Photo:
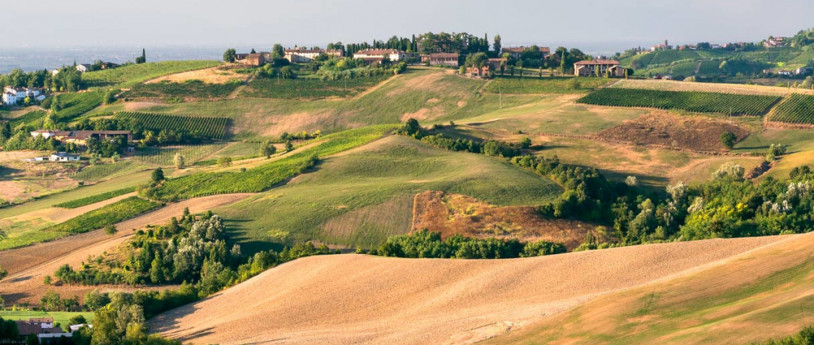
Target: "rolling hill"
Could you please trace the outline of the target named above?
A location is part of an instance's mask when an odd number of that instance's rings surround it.
[[[810,256],[814,235],[793,235],[647,245],[522,259],[486,260],[402,259],[355,255],[312,256],[280,266],[202,301],[167,312],[152,320],[153,330],[166,336],[197,344],[217,343],[232,344],[271,341],[287,344],[349,344],[354,343],[469,344],[507,333],[509,338],[496,338],[496,344],[511,341],[534,344],[539,332],[555,333],[572,329],[533,324],[542,320],[574,323],[594,314],[573,314],[581,311],[598,310],[603,321],[589,320],[579,324],[586,329],[604,327],[614,331],[613,326],[627,319],[616,317],[616,310],[638,310],[636,294],[677,285],[685,288],[670,289],[672,295],[663,299],[684,303],[680,310],[692,321],[695,310],[703,310],[705,296],[727,294],[729,305],[768,298],[767,294],[790,295],[801,298],[811,293]],[[770,310],[776,317],[764,319],[763,325],[785,325],[770,332],[763,328],[739,328],[739,338],[747,340],[759,340],[800,326],[805,319],[793,317],[781,320],[780,315],[798,316],[803,311],[794,308]],[[729,290],[750,283],[759,284],[776,276],[782,277],[791,266],[808,279],[769,286],[775,289],[748,288],[739,293],[726,294]],[[657,320],[660,312],[671,316],[670,311],[656,308],[656,302],[641,320],[642,325]],[[731,308],[722,311],[749,319],[751,312],[759,316],[762,310]],[[573,332],[577,338],[551,338],[560,342],[577,342],[592,335],[578,330]],[[699,341],[705,332],[689,332],[697,338],[680,338]],[[589,339],[594,343],[606,339],[598,335]],[[713,328],[725,328],[726,317]],[[811,297],[792,301],[811,301]],[[790,306],[776,301],[776,306]],[[719,279],[708,278],[720,273]]]

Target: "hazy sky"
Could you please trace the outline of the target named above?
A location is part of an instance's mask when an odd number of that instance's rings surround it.
[[[3,1],[0,20],[7,31],[0,44],[0,50],[20,47],[179,46],[224,47],[268,49],[271,43],[322,45],[330,41],[355,42],[430,31],[463,31],[480,35],[488,32],[490,39],[499,32],[505,44],[577,45],[596,45],[601,42],[648,44],[667,39],[673,42],[685,43],[703,40],[714,42],[741,41],[757,41],[769,35],[790,35],[814,25],[814,0],[587,0],[565,1],[519,0],[476,1],[446,0],[376,1],[346,0],[341,1],[315,0],[59,0]]]

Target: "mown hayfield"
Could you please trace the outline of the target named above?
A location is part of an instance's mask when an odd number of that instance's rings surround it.
[[[726,289],[733,285],[746,284],[757,278],[741,272],[759,272],[759,276],[783,270],[785,263],[766,253],[776,252],[793,255],[797,261],[812,253],[810,240],[799,255],[782,247],[784,237],[769,237],[710,240],[637,246],[527,258],[490,260],[388,258],[366,255],[327,255],[304,258],[273,268],[247,281],[204,300],[166,312],[151,320],[151,330],[182,341],[203,344],[246,344],[281,338],[291,343],[304,344],[340,343],[345,344],[471,344],[489,340],[496,344],[608,343],[601,333],[580,332],[589,327],[607,329],[613,336],[626,333],[626,329],[613,329],[618,325],[651,325],[657,318],[637,318],[636,310],[642,308],[642,302],[628,299],[614,303],[624,290],[649,291],[654,282],[674,300],[686,297],[694,303],[678,308],[704,311],[704,298],[695,299],[697,290],[712,296],[721,292],[716,282]],[[785,326],[798,326],[808,320],[796,317],[811,311],[796,306],[811,307],[812,299],[807,297],[804,283],[791,287],[779,285],[776,290],[762,290],[773,297],[782,297],[787,292],[804,299],[788,302],[788,319],[778,321],[780,314],[761,322],[758,315],[750,316],[751,310],[764,317],[759,305],[749,299],[770,300],[757,293],[733,297],[729,316],[744,315],[764,327],[750,327],[737,334],[739,344],[786,332]],[[708,269],[709,265],[722,261],[728,264],[691,285],[675,277]],[[738,255],[754,248],[766,262],[751,259],[747,262],[766,269],[756,270],[737,262]],[[583,312],[584,319],[573,320],[558,315],[576,307]],[[594,309],[592,299],[607,294],[603,299],[617,308]],[[541,338],[538,333],[568,332],[569,337]],[[661,335],[654,332],[637,342],[651,344]],[[707,343],[732,343],[723,335],[706,332],[720,341]],[[692,323],[684,323],[677,328],[698,334]],[[253,301],[252,308],[234,308],[246,301]],[[540,328],[536,322],[557,319]],[[739,308],[739,302],[751,303],[748,309]],[[720,317],[710,322],[697,318],[702,324],[714,324]],[[626,339],[621,338],[614,343],[624,344]]]
[[[553,343],[592,344],[652,344],[656,338],[660,344],[747,344],[791,335],[814,322],[814,299],[811,295],[811,288],[814,283],[814,263],[811,259],[814,234],[792,235],[772,245],[728,259],[701,270],[690,272],[672,279],[606,295],[571,310],[490,340],[485,344],[540,344]]]
[[[774,108],[770,117],[769,116],[770,121],[780,122],[793,124],[814,125],[814,95],[806,95],[794,94],[782,101],[778,106]]]
[[[217,211],[236,228],[235,238],[248,246],[315,239],[332,243],[351,245],[371,245],[380,243],[390,235],[403,233],[409,230],[413,195],[428,190],[438,190],[467,195],[497,205],[538,205],[546,203],[559,196],[561,189],[552,182],[501,160],[483,155],[440,150],[406,137],[391,136],[328,159],[319,165],[316,171],[300,176],[285,186],[271,190],[251,199]]]
[[[586,78],[564,77],[546,77],[542,78],[536,77],[496,77],[493,81],[489,82],[484,91],[495,93],[518,94],[581,93],[590,92],[613,82],[613,79],[588,77]]]
[[[750,95],[760,95],[783,96],[793,92],[797,93],[814,94],[814,90],[800,89],[793,89],[781,87],[739,84],[713,83],[687,82],[668,80],[636,79],[618,80],[608,87],[613,88],[638,89],[666,91],[690,91],[720,93]]]
[[[640,89],[616,88],[605,88],[594,92],[578,100],[579,103],[598,105],[632,107],[647,107],[671,110],[680,110],[704,113],[716,113],[734,115],[762,115],[768,112],[771,107],[780,100],[780,96],[730,94],[720,93],[688,91],[667,91]]]
[[[188,60],[186,61],[169,61],[153,62],[141,64],[133,64],[116,68],[90,72],[83,74],[82,78],[85,85],[92,88],[97,87],[105,87],[128,88],[145,81],[165,75],[217,66],[221,62],[210,60]]]

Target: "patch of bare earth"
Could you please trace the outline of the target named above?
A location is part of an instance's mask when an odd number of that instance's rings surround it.
[[[617,126],[599,132],[593,135],[598,138],[609,140],[630,142],[635,144],[658,145],[701,151],[719,151],[723,149],[721,141],[721,134],[728,131],[734,133],[740,141],[749,134],[748,130],[733,123],[697,117],[686,117],[664,114],[648,114],[634,120],[627,121]]]
[[[127,111],[137,111],[142,109],[160,105],[159,103],[138,101],[139,102],[128,102],[124,103],[124,110]]]
[[[131,219],[114,224],[119,231],[113,235],[107,235],[101,229],[82,234],[71,236],[50,242],[0,252],[0,265],[10,274],[0,282],[0,293],[7,304],[17,304],[28,303],[36,305],[44,293],[51,290],[59,293],[70,298],[74,292],[85,292],[92,288],[64,286],[47,286],[42,283],[45,275],[52,275],[60,266],[67,264],[76,268],[91,256],[95,256],[112,250],[132,236],[136,230],[151,224],[155,225],[168,223],[170,218],[180,216],[187,206],[192,213],[198,213],[239,201],[253,194],[246,193],[218,195],[191,199],[171,204],[159,209]]]
[[[211,84],[223,84],[235,80],[245,81],[249,76],[249,74],[240,74],[228,69],[222,69],[219,67],[210,68],[190,71],[163,76],[146,82],[146,84],[155,83],[166,81],[176,83],[181,83],[193,80],[199,80]]]
[[[490,338],[569,309],[598,296],[669,277],[779,241],[785,237],[761,237],[648,245],[520,259],[484,260],[387,258],[363,255],[335,255],[308,257],[281,265],[202,301],[167,312],[153,319],[151,329],[164,335],[195,344],[244,344],[249,343],[318,344],[468,344]]]
[[[30,199],[66,189],[74,188],[79,184],[69,176],[78,169],[78,165],[74,164],[43,162],[25,162],[24,159],[48,154],[44,152],[28,151],[0,152],[0,170],[3,176],[0,180],[0,198],[12,202],[23,202]]]
[[[548,219],[540,215],[533,206],[508,206],[500,207],[489,204],[468,196],[457,194],[446,194],[440,191],[427,191],[416,195],[414,201],[412,231],[424,229],[440,232],[444,238],[457,234],[472,237],[514,238],[524,241],[546,241],[563,243],[570,251],[579,246],[585,239],[588,232],[603,237],[593,231],[596,226],[583,222],[559,219]]]

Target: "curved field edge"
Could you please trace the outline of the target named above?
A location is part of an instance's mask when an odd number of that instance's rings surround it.
[[[563,314],[547,319],[516,332],[491,340],[486,344],[534,344],[557,343],[582,344],[678,344],[747,343],[782,337],[796,332],[814,321],[814,234],[797,235],[768,247],[750,252],[711,268],[689,275],[601,297]]]
[[[368,143],[381,137],[395,129],[397,125],[378,125],[331,134],[314,140],[317,144],[292,153],[286,157],[255,168],[237,172],[210,172],[196,173],[165,181],[161,185],[142,191],[142,194],[152,199],[171,201],[209,195],[232,193],[253,192],[259,192],[269,189],[278,184],[301,173],[314,166],[318,158],[334,154]]]
[[[499,206],[538,206],[554,201],[563,190],[551,180],[515,166],[504,160],[480,154],[442,150],[408,137],[392,135],[325,159],[313,171],[298,177],[284,186],[270,190],[235,205],[214,211],[226,219],[244,250],[249,250],[250,245],[295,243],[299,241],[317,240],[323,242],[351,246],[376,247],[390,236],[406,233],[411,229],[415,195],[429,190],[463,194]]]
[[[227,344],[250,343],[266,339],[285,339],[286,344],[335,343],[395,343],[410,344],[471,343],[500,334],[510,329],[571,308],[596,296],[675,276],[751,250],[783,241],[790,237],[763,237],[647,245],[520,259],[491,260],[407,259],[354,255],[317,256],[301,259],[279,266],[202,301],[167,312],[154,318],[152,329],[166,336],[197,344],[216,343]]]

